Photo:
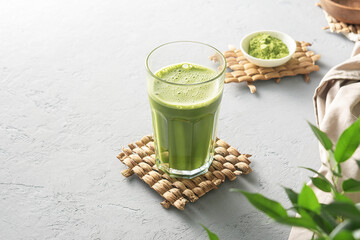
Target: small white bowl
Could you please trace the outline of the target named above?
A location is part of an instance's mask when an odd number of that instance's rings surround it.
[[[250,62],[258,66],[263,67],[276,67],[288,62],[296,50],[296,44],[295,40],[288,35],[284,33],[277,31],[258,31],[249,34],[242,38],[240,42],[240,49],[242,52],[245,58]],[[273,37],[280,39],[288,48],[289,52],[289,54],[285,57],[277,59],[262,59],[254,57],[248,54],[248,51],[250,40],[257,35],[262,33],[264,34],[268,34]]]

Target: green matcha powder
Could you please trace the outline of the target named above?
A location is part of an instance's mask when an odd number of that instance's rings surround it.
[[[250,41],[248,53],[252,56],[257,58],[264,59],[277,59],[285,57],[289,54],[289,51],[287,47],[280,39],[273,37],[268,34],[259,34],[251,39]]]

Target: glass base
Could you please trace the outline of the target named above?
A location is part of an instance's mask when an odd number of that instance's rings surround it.
[[[179,170],[170,168],[166,168],[168,167],[162,165],[159,159],[156,159],[156,164],[159,169],[167,173],[172,177],[181,178],[191,179],[204,174],[209,171],[208,170],[208,169],[212,163],[213,159],[213,156],[211,156],[211,157],[205,164],[198,168],[193,170]]]

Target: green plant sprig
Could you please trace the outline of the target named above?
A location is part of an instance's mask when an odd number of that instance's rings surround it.
[[[283,187],[293,207],[286,210],[280,203],[264,196],[259,193],[252,193],[236,189],[231,189],[232,192],[238,192],[244,195],[253,206],[281,224],[305,228],[313,232],[312,239],[323,240],[353,240],[360,239],[360,203],[355,204],[350,198],[344,194],[349,193],[360,192],[360,181],[352,178],[345,179],[339,187],[338,181],[342,176],[341,162],[342,163],[350,159],[360,144],[360,118],[342,133],[335,146],[326,134],[314,125],[309,123],[311,129],[321,144],[328,153],[328,167],[330,171],[330,180],[316,170],[310,168],[302,167],[316,174],[316,177],[309,177],[315,187],[324,192],[332,194],[333,198],[332,202],[328,204],[320,204],[312,188],[304,184],[299,194],[292,189]],[[294,217],[288,214],[288,211],[295,211],[300,217]],[[205,228],[209,235],[213,234],[211,239],[218,239],[216,235]],[[359,169],[360,169],[360,160],[355,160]]]

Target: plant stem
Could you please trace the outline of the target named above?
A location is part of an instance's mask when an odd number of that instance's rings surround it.
[[[331,171],[330,170],[331,174],[331,181],[334,187],[333,190],[333,194],[334,198],[337,192],[338,193],[337,186],[339,177],[335,176],[333,173],[333,171],[336,171],[336,165],[339,163],[335,163],[335,166],[332,166],[331,159],[332,161],[331,156],[333,156],[333,151],[331,150],[329,150],[329,153],[327,157],[327,161],[329,165],[329,168]]]
[[[337,188],[339,177],[335,176],[334,185],[336,189],[337,189]]]

